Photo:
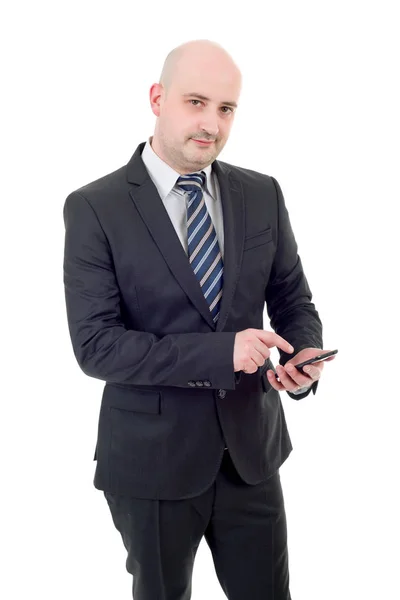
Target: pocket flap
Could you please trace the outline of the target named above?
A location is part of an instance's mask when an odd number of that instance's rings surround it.
[[[244,243],[244,250],[246,250],[268,242],[272,240],[272,227],[270,227],[254,235],[245,238]]]
[[[156,390],[142,389],[138,387],[126,386],[108,383],[105,387],[103,393],[102,402],[104,406],[136,412],[155,414],[159,414],[161,403],[161,392]]]

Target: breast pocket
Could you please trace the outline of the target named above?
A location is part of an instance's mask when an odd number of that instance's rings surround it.
[[[256,234],[246,237],[244,241],[244,251],[248,250],[255,247],[266,244],[272,240],[272,228],[270,227],[261,231]]]

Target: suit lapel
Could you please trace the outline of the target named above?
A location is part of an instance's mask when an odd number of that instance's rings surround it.
[[[176,279],[195,307],[213,330],[222,331],[228,316],[238,277],[243,248],[244,230],[244,212],[243,195],[240,182],[234,178],[232,173],[226,164],[215,160],[212,165],[218,179],[222,204],[224,236],[224,280],[219,319],[216,328],[211,316],[209,307],[168,214],[155,186],[147,172],[141,157],[145,143],[140,143],[127,166],[127,177],[129,182],[136,184],[130,191],[130,195],[155,242]]]
[[[240,271],[243,250],[244,238],[244,201],[242,187],[240,181],[234,178],[232,171],[228,168],[226,164],[215,160],[213,164],[213,168],[217,176],[220,189],[223,217],[224,243],[224,279],[220,310],[220,314],[216,326],[216,331],[222,331],[225,325],[231,305]]]

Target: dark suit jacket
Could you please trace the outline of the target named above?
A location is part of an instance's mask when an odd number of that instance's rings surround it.
[[[271,327],[295,347],[292,356],[279,350],[281,365],[305,347],[322,347],[322,326],[304,273],[280,187],[273,177],[216,160],[212,163],[220,185],[224,227],[224,285],[219,319],[215,328],[207,303],[166,210],[141,158],[145,143],[140,143],[127,165],[71,193],[64,203],[65,240],[64,279],[68,324],[75,357],[84,374],[105,381],[99,418],[94,483],[96,488],[144,498],[175,499],[196,496],[211,485],[219,468],[225,444],[241,477],[249,484],[256,484],[267,478],[279,468],[292,450],[279,393],[271,387],[265,375],[266,369],[275,367],[268,358],[255,374],[234,373],[233,354],[235,333],[248,328],[263,329],[263,311],[266,304]],[[310,389],[302,395],[288,395],[297,401],[309,394]],[[318,382],[312,386],[315,395]]]

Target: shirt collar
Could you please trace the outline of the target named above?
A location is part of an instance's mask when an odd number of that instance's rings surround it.
[[[151,135],[147,141],[142,152],[141,157],[151,178],[157,189],[163,202],[175,185],[180,173],[177,172],[156,154],[151,145],[152,137]],[[205,187],[208,194],[215,200],[215,188],[212,173],[212,164],[202,169],[206,175],[206,182]],[[175,190],[184,196],[184,190],[177,187]]]

